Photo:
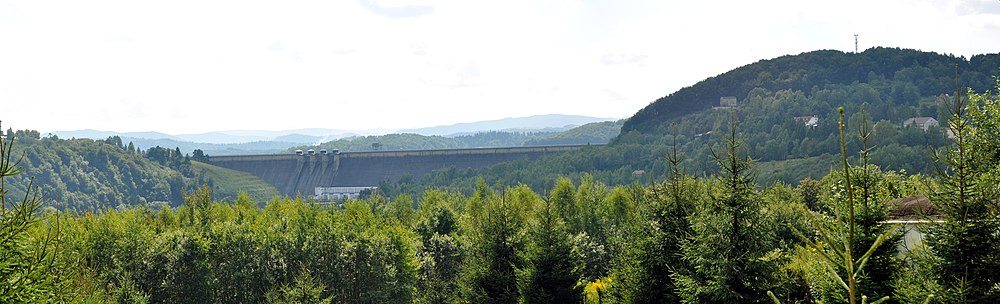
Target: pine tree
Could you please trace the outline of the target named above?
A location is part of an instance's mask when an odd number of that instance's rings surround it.
[[[291,284],[284,285],[268,294],[268,302],[278,304],[326,304],[332,302],[332,297],[323,298],[322,295],[325,289],[322,281],[315,279],[310,275],[308,270],[302,269]]]
[[[567,227],[558,214],[553,203],[545,199],[540,209],[536,214],[536,221],[532,227],[530,235],[532,240],[524,258],[527,267],[520,272],[521,281],[520,290],[522,303],[579,303],[582,298],[582,291],[579,284],[580,276],[579,259],[573,250],[573,246]]]
[[[582,229],[582,224],[578,223],[581,217],[577,216],[578,210],[576,199],[576,189],[571,180],[565,177],[561,177],[556,180],[556,184],[549,195],[549,199],[553,205],[560,218],[564,219],[566,224],[572,233]]]
[[[821,238],[820,243],[813,242],[811,248],[824,253],[826,261],[836,271],[824,273],[816,281],[842,282],[846,285],[827,285],[813,283],[818,291],[817,297],[826,302],[851,302],[871,298],[887,301],[894,293],[893,284],[902,265],[895,245],[902,239],[902,234],[888,222],[889,209],[885,202],[891,199],[885,180],[886,174],[868,161],[868,139],[872,133],[867,113],[863,111],[852,116],[852,125],[858,126],[858,141],[861,145],[860,157],[861,165],[853,166],[848,161],[846,132],[841,124],[843,170],[833,171],[822,182],[828,185],[830,199],[825,207],[813,208],[813,212],[832,215],[830,218],[812,217]],[[848,275],[849,268],[854,270]]]
[[[872,298],[877,299],[893,295],[894,289],[892,285],[901,266],[901,262],[897,257],[897,249],[895,245],[902,240],[902,233],[896,230],[888,223],[889,217],[888,205],[884,203],[892,198],[884,191],[885,175],[878,167],[869,163],[868,155],[869,151],[868,140],[871,134],[867,113],[862,112],[863,121],[859,127],[859,138],[862,144],[861,156],[862,166],[852,168],[851,183],[857,186],[855,202],[857,231],[852,248],[865,249],[871,248],[882,235],[887,235],[880,246],[875,248],[860,274],[860,280],[864,282],[858,289],[859,294]]]
[[[997,109],[996,97],[991,93],[977,94],[969,92],[966,98],[956,94],[949,126],[955,135],[954,144],[943,154],[936,155],[943,168],[938,169],[944,190],[931,196],[942,216],[941,221],[926,228],[926,243],[931,251],[940,261],[934,272],[937,282],[946,289],[942,297],[951,302],[977,303],[991,303],[1000,302],[1000,271],[1000,249],[1000,221],[997,214],[998,180],[996,156],[999,152],[996,145]],[[974,120],[965,113],[972,109]]]
[[[677,134],[675,126],[673,138],[674,142],[672,152],[667,158],[671,168],[670,181],[647,186],[645,196],[651,201],[652,211],[649,218],[628,227],[630,231],[629,244],[624,244],[623,254],[619,255],[615,271],[618,282],[612,292],[621,302],[632,303],[675,303],[680,301],[677,288],[675,271],[684,270],[684,262],[680,244],[693,234],[688,217],[696,202],[700,197],[700,192],[695,181],[685,176],[680,170],[681,155],[677,152]]]
[[[469,222],[470,251],[463,266],[462,281],[462,294],[465,299],[474,303],[513,303],[518,301],[519,295],[517,285],[516,270],[525,266],[521,254],[525,246],[524,236],[525,214],[526,207],[522,201],[513,199],[514,195],[506,193],[496,194],[480,180],[477,190],[470,199],[468,210],[472,217]]]
[[[43,302],[57,295],[53,293],[58,283],[52,274],[56,267],[52,244],[53,240],[58,241],[58,228],[55,235],[46,235],[39,239],[32,239],[27,231],[39,221],[35,213],[43,204],[33,183],[33,178],[29,183],[27,192],[21,200],[8,200],[5,179],[23,173],[24,169],[18,166],[21,158],[13,158],[13,150],[14,136],[8,132],[8,137],[0,140],[0,283],[0,303]]]
[[[692,217],[693,236],[690,240],[682,244],[687,269],[676,274],[682,301],[688,303],[759,303],[768,299],[767,290],[774,286],[774,275],[778,264],[771,248],[774,230],[763,220],[762,203],[755,191],[751,166],[752,161],[746,154],[736,136],[736,124],[734,120],[725,142],[725,154],[713,153],[721,169],[720,175],[714,183],[709,202],[698,210]]]
[[[430,209],[427,216],[417,225],[416,231],[421,237],[423,246],[420,255],[422,266],[419,271],[420,278],[418,282],[419,302],[424,303],[452,303],[457,300],[458,278],[461,262],[465,249],[459,239],[457,231],[458,225],[454,212],[440,202],[426,207]]]
[[[818,242],[800,235],[816,253],[823,257],[821,261],[828,270],[825,274],[843,288],[842,293],[832,292],[823,295],[829,301],[845,301],[852,304],[859,302],[868,303],[865,291],[889,293],[878,288],[891,288],[887,281],[892,278],[880,278],[881,274],[875,274],[873,287],[864,287],[869,284],[859,284],[859,278],[864,278],[863,271],[867,263],[874,258],[876,265],[876,271],[894,272],[891,260],[885,261],[880,259],[886,256],[891,256],[892,252],[886,253],[884,243],[896,234],[879,220],[886,216],[880,214],[878,208],[871,206],[871,193],[874,183],[869,181],[871,170],[867,165],[861,168],[851,168],[847,156],[843,108],[838,108],[840,144],[843,168],[840,184],[835,187],[835,203],[832,207],[836,219],[825,221],[810,214],[814,228],[819,236]],[[889,296],[883,294],[874,304],[889,301]],[[860,134],[863,142],[867,137],[867,128],[863,127]],[[778,303],[778,299],[772,293],[768,292],[774,302]],[[867,146],[862,151],[862,157],[866,160]],[[851,172],[862,172],[860,179]],[[860,185],[860,196],[855,189],[855,185]],[[875,230],[883,233],[875,235]]]

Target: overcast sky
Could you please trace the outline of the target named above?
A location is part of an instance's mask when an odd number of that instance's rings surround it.
[[[860,50],[875,46],[910,48],[966,56],[1000,51],[1000,0],[674,1],[505,0],[501,1],[436,0],[213,1],[0,0],[0,119],[6,127],[47,131],[90,129],[117,131],[156,131],[175,134],[241,129],[287,130],[301,128],[366,129],[401,129],[553,113],[619,118],[627,117],[656,99],[704,79],[759,60],[821,49],[854,51],[854,33],[858,33]]]

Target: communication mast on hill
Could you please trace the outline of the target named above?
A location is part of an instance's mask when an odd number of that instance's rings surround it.
[[[854,34],[855,42],[855,53],[858,53],[858,34]]]

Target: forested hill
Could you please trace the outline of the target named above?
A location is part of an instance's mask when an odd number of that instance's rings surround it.
[[[251,199],[262,202],[278,195],[277,190],[267,189],[267,183],[238,175],[230,170],[208,166],[192,160],[197,158],[181,154],[180,149],[157,147],[141,150],[115,136],[104,140],[80,139],[60,139],[54,136],[41,137],[39,132],[30,130],[15,131],[8,129],[5,138],[15,138],[11,161],[21,161],[17,164],[25,170],[23,174],[5,178],[4,187],[10,197],[22,197],[32,180],[41,190],[41,199],[50,207],[81,212],[100,212],[110,208],[121,208],[139,206],[149,206],[155,209],[157,205],[177,206],[183,203],[183,194],[203,185],[208,185],[214,189],[216,199],[233,199],[239,190],[250,194]],[[264,185],[253,189],[243,189],[241,185]]]
[[[14,151],[15,158],[23,155],[20,165],[26,173],[6,179],[6,188],[13,197],[22,197],[32,178],[36,186],[42,186],[41,197],[53,207],[82,211],[98,211],[110,208],[138,205],[155,202],[174,202],[174,206],[181,202],[185,183],[183,175],[178,171],[146,158],[133,147],[130,152],[129,147],[114,139],[104,140],[79,139],[63,140],[56,137],[40,137],[38,132],[29,130],[12,132],[8,130],[8,137],[13,135],[16,140]]]
[[[831,50],[816,51],[759,61],[704,80],[659,99],[639,111],[624,123],[622,134],[633,130],[645,133],[662,131],[660,127],[672,119],[719,105],[720,97],[731,96],[743,101],[757,87],[773,92],[782,90],[803,91],[807,92],[833,85],[846,85],[854,83],[868,83],[882,79],[891,81],[890,97],[894,103],[904,103],[908,97],[933,96],[955,92],[955,69],[957,64],[960,84],[979,92],[992,88],[991,75],[996,75],[1000,64],[1000,54],[976,55],[968,59],[949,55],[905,49],[877,47],[858,53],[847,53]]]
[[[889,48],[874,48],[858,54],[833,51],[817,51],[760,61],[705,80],[658,100],[625,121],[620,134],[606,146],[552,156],[537,161],[506,163],[474,172],[444,171],[404,185],[383,185],[386,193],[406,192],[412,194],[428,186],[469,190],[477,177],[503,184],[526,184],[539,191],[549,188],[558,176],[578,177],[584,171],[605,184],[617,185],[658,180],[667,175],[668,166],[665,157],[673,142],[671,125],[677,126],[677,149],[683,160],[680,165],[683,172],[696,176],[704,176],[718,171],[714,153],[723,143],[721,136],[735,123],[741,147],[756,161],[757,183],[763,187],[777,181],[795,185],[804,178],[819,179],[827,174],[840,151],[837,108],[845,108],[847,131],[847,151],[868,151],[868,161],[886,171],[934,174],[933,152],[951,144],[947,128],[956,89],[983,92],[993,89],[995,76],[1000,75],[1000,54],[976,55],[969,59],[927,52]],[[864,143],[858,136],[860,128],[866,124],[872,133]],[[721,108],[720,97],[733,97],[736,106]],[[937,123],[923,127],[906,123],[916,118]],[[956,66],[959,74],[956,88]]]

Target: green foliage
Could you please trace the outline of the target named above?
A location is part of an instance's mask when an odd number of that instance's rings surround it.
[[[262,206],[266,202],[272,198],[280,196],[280,193],[276,187],[251,174],[224,168],[197,161],[191,162],[191,169],[195,175],[203,177],[205,184],[211,186],[213,194],[221,200],[232,199],[236,199],[240,193],[246,194],[251,201]]]
[[[902,265],[898,258],[896,245],[901,242],[903,234],[889,222],[890,205],[883,203],[900,197],[899,188],[893,172],[883,172],[878,166],[870,165],[868,155],[869,151],[868,142],[873,131],[867,118],[855,123],[859,139],[862,143],[861,164],[850,168],[845,172],[850,178],[840,174],[830,174],[827,179],[835,180],[827,184],[844,185],[847,181],[854,187],[853,198],[855,214],[854,223],[857,227],[851,248],[863,249],[876,247],[876,243],[882,241],[885,245],[878,246],[872,251],[858,277],[859,281],[864,282],[858,288],[858,293],[874,299],[880,299],[895,294],[893,284]],[[843,209],[835,206],[834,210],[840,211],[840,218],[844,219]],[[853,193],[834,193],[834,197],[842,197]],[[835,191],[844,187],[834,186]],[[863,110],[860,114],[867,115]]]
[[[529,146],[556,145],[591,144],[602,144],[607,143],[619,134],[624,120],[603,122],[591,123],[562,132],[547,134],[543,134],[527,140],[522,145]]]
[[[722,170],[710,187],[709,200],[697,209],[691,220],[693,233],[690,241],[682,243],[685,260],[689,265],[689,270],[675,274],[683,301],[689,303],[709,303],[762,302],[767,298],[766,292],[775,286],[774,278],[778,268],[779,257],[773,246],[774,229],[765,220],[763,204],[754,187],[751,163],[736,137],[736,127],[734,123],[725,142],[726,148],[715,156]]]
[[[867,142],[871,129],[864,118],[853,124],[859,127],[859,137],[863,147],[861,151],[862,166],[852,168],[848,161],[845,136],[844,110],[839,108],[839,127],[843,171],[832,173],[824,178],[825,184],[832,185],[828,208],[822,208],[832,212],[833,218],[809,213],[816,233],[815,239],[807,238],[799,230],[795,231],[808,243],[808,248],[798,250],[796,259],[792,267],[812,290],[817,300],[827,302],[855,302],[867,303],[868,295],[876,299],[873,303],[886,302],[893,293],[893,281],[899,268],[894,246],[902,237],[887,223],[888,211],[884,203],[887,191],[882,191],[885,179],[878,168],[867,164]]]
[[[644,216],[634,218],[624,227],[623,238],[619,246],[621,254],[615,258],[613,273],[617,274],[615,288],[610,291],[613,297],[621,302],[632,303],[680,302],[678,286],[675,280],[677,275],[688,268],[680,245],[693,235],[689,218],[694,207],[701,203],[703,190],[698,182],[692,178],[680,177],[667,182],[654,184],[643,189],[642,199],[648,201],[652,204],[650,212]]]
[[[998,280],[989,272],[998,266],[995,199],[998,192],[998,105],[994,94],[970,95],[972,114],[951,124],[959,136],[944,160],[943,186],[925,176],[885,170],[868,162],[868,139],[833,141],[842,151],[852,146],[863,152],[851,167],[844,151],[844,170],[830,170],[829,156],[813,155],[804,163],[786,162],[776,168],[818,166],[831,173],[801,182],[796,189],[778,181],[758,191],[750,155],[756,148],[738,141],[734,127],[720,144],[716,135],[677,135],[666,159],[646,161],[668,153],[661,141],[630,131],[609,147],[593,147],[535,162],[513,162],[479,172],[447,172],[440,180],[463,180],[438,189],[409,185],[422,192],[409,195],[373,196],[336,205],[318,205],[298,199],[273,198],[262,208],[246,193],[220,199],[209,182],[198,188],[188,185],[195,179],[167,171],[167,193],[176,188],[183,204],[131,204],[81,213],[44,207],[32,196],[16,204],[4,190],[0,277],[11,284],[0,286],[0,302],[21,302],[218,303],[296,302],[301,303],[482,303],[545,302],[628,303],[838,302],[888,296],[900,302],[938,301],[993,301]],[[928,227],[927,250],[915,250],[898,257],[885,202],[896,197],[931,194],[946,220]],[[121,149],[121,160],[152,164],[151,170],[168,170],[122,148],[120,141],[63,141],[22,132],[24,144]],[[844,89],[817,89],[817,96],[844,94],[875,102],[884,98],[877,88],[856,84]],[[780,108],[809,95],[793,92],[770,93],[756,90],[751,101]],[[682,174],[691,170],[708,156],[720,172],[709,179]],[[4,177],[21,172],[5,156]],[[865,130],[865,115],[852,115],[851,124]],[[898,98],[912,98],[912,88],[898,87]],[[806,145],[826,146],[826,135],[818,142],[806,141]],[[558,169],[519,170],[527,166],[545,166]],[[588,173],[559,175],[559,170]],[[607,181],[630,186],[607,187]],[[531,188],[551,190],[542,196]],[[734,122],[733,117],[709,123]],[[870,136],[880,132],[876,122]],[[191,162],[193,173],[200,163]]]
[[[173,150],[158,146],[149,148],[145,151],[144,156],[149,159],[162,165],[175,170],[186,176],[191,176],[190,167],[190,157],[183,155],[178,147]],[[119,138],[114,145],[118,146],[123,150],[127,149],[125,147],[120,145],[121,141]]]
[[[347,203],[344,212],[335,214],[335,224],[344,236],[343,252],[339,255],[347,264],[338,265],[343,274],[339,281],[328,284],[334,291],[336,301],[355,303],[362,302],[410,302],[414,296],[418,265],[414,243],[415,234],[400,224],[379,219],[367,205],[359,203]]]
[[[278,304],[310,304],[315,303],[317,304],[332,303],[332,298],[323,298],[322,294],[324,290],[322,283],[312,278],[307,271],[301,271],[296,277],[292,284],[283,285],[280,289],[269,294],[267,302]]]
[[[421,206],[421,211],[428,210],[415,229],[420,236],[423,244],[419,257],[421,264],[419,271],[418,294],[417,302],[424,303],[453,303],[459,300],[459,286],[458,281],[462,263],[466,250],[460,235],[458,218],[445,201],[436,199],[437,195],[430,192],[425,197],[425,204]]]
[[[574,206],[579,232],[573,233],[557,211],[555,190],[544,200],[525,186],[506,188],[499,193],[480,180],[478,190],[470,197],[439,190],[426,191],[413,214],[401,216],[412,204],[406,197],[389,200],[376,196],[338,206],[318,206],[298,200],[274,199],[263,210],[244,197],[231,204],[213,201],[211,192],[204,187],[189,194],[185,205],[172,209],[164,205],[155,211],[142,207],[119,211],[109,210],[99,215],[62,215],[62,236],[56,265],[69,262],[74,268],[56,267],[64,278],[50,290],[60,298],[99,301],[166,303],[194,301],[220,303],[239,303],[273,301],[388,302],[451,303],[460,302],[575,302],[579,301],[668,302],[700,296],[708,302],[743,291],[742,300],[759,303],[767,297],[756,290],[768,285],[787,301],[810,300],[810,289],[825,286],[815,279],[826,270],[819,255],[792,254],[794,266],[778,267],[786,252],[797,246],[788,228],[772,227],[766,223],[788,223],[808,235],[797,191],[779,184],[760,192],[747,187],[744,202],[755,200],[759,210],[743,229],[767,235],[754,238],[729,236],[733,222],[727,212],[739,206],[724,203],[734,201],[725,179],[702,180],[683,178],[647,186],[618,187],[609,191],[593,180],[576,188],[566,181],[561,182],[567,206]],[[57,225],[52,217],[32,232],[32,237]],[[756,259],[743,248],[758,248]],[[754,277],[720,280],[724,275]],[[413,218],[413,225],[405,225],[403,218]],[[910,294],[919,294],[912,288],[901,290]],[[684,285],[687,278],[699,285]]]
[[[579,284],[581,276],[579,257],[575,254],[572,240],[567,228],[559,216],[554,204],[548,200],[543,200],[542,204],[536,213],[535,220],[529,229],[529,236],[531,240],[523,254],[526,267],[518,272],[520,284],[521,303],[573,303],[582,301],[582,291]]]
[[[934,279],[943,289],[941,296],[942,300],[952,302],[1000,302],[1000,292],[995,288],[1000,282],[1000,273],[994,270],[1000,268],[1000,250],[996,249],[1000,241],[1000,222],[997,210],[997,198],[1000,194],[997,164],[998,139],[994,137],[998,123],[996,96],[989,92],[978,94],[969,91],[964,98],[956,93],[949,125],[955,134],[955,143],[943,154],[937,156],[942,167],[939,173],[943,188],[931,197],[942,214],[942,222],[925,227],[927,244],[931,253],[940,260],[933,269]]]
[[[671,177],[668,182],[654,184],[644,189],[640,199],[651,203],[651,211],[630,217],[620,224],[624,229],[625,239],[620,247],[623,253],[616,258],[614,273],[619,274],[616,288],[611,290],[612,296],[621,302],[640,303],[679,302],[681,299],[675,278],[685,271],[688,266],[682,254],[682,244],[692,237],[693,232],[689,218],[693,209],[703,200],[702,191],[697,181],[682,174],[679,167],[683,157],[678,155],[675,129],[673,147],[668,159],[671,165]]]
[[[289,200],[275,200],[263,210],[251,204],[203,204],[203,199],[211,196],[203,190],[192,195],[189,204],[176,211],[162,209],[157,213],[140,209],[123,212],[109,211],[99,216],[90,215],[74,218],[67,232],[69,250],[64,252],[71,257],[77,253],[82,267],[96,270],[98,280],[106,283],[106,292],[114,296],[119,294],[147,296],[150,303],[203,302],[226,303],[262,302],[266,300],[294,300],[302,296],[335,299],[339,302],[411,302],[416,290],[418,264],[416,246],[419,242],[414,233],[389,218],[389,214],[378,214],[367,204],[351,202],[342,209],[329,209]]]
[[[54,299],[54,292],[59,282],[53,274],[56,268],[52,243],[58,235],[47,235],[37,238],[28,234],[38,220],[35,214],[43,204],[38,194],[38,190],[30,180],[27,185],[27,191],[21,199],[10,198],[6,182],[8,178],[21,174],[25,171],[19,166],[20,158],[14,158],[13,147],[15,136],[0,140],[0,283],[0,302],[6,303],[29,302],[46,302]]]
[[[784,56],[751,64],[705,80],[659,99],[637,113],[624,124],[623,133],[637,130],[647,133],[654,133],[656,128],[665,128],[671,119],[718,105],[719,98],[723,96],[735,96],[742,101],[744,96],[750,99],[757,87],[771,92],[782,90],[805,91],[830,85],[842,85],[854,83],[877,83],[883,88],[861,92],[848,98],[838,98],[832,101],[839,103],[855,101],[872,105],[876,102],[887,100],[899,105],[916,103],[915,96],[929,96],[947,93],[952,89],[948,77],[953,66],[958,66],[963,71],[960,77],[963,83],[978,91],[986,90],[992,85],[988,77],[996,72],[998,54],[978,55],[968,59],[934,53],[894,48],[873,48],[860,53],[849,53],[827,50]],[[891,108],[872,107],[872,113],[891,112]],[[822,117],[837,117],[831,115]]]
[[[572,181],[566,178],[558,178],[556,184],[549,194],[549,200],[559,217],[574,220],[569,225],[573,231],[581,230],[581,224],[574,222],[579,218],[578,214],[580,211],[578,208],[576,201],[576,187],[574,186]]]
[[[23,196],[28,190],[28,185],[33,178],[35,184],[45,185],[46,191],[39,193],[44,200],[57,202],[60,209],[94,212],[108,208],[125,208],[129,206],[146,205],[155,202],[169,202],[174,205],[182,203],[182,192],[190,186],[181,172],[165,167],[138,154],[128,152],[126,147],[118,145],[118,140],[97,141],[86,139],[63,140],[52,137],[37,139],[30,138],[26,139],[16,135],[19,148],[10,152],[24,156],[21,166],[25,169],[24,174],[7,179],[7,189],[12,196]],[[18,131],[14,134],[28,134],[32,131]]]
[[[469,230],[467,235],[470,240],[470,247],[462,275],[464,298],[474,303],[515,303],[519,297],[516,270],[523,268],[525,264],[522,254],[526,245],[525,232],[527,213],[538,198],[524,187],[507,190],[498,195],[481,181],[467,208],[469,215]]]
[[[935,274],[931,270],[935,268],[939,261],[925,246],[920,246],[906,252],[904,256],[907,266],[902,268],[895,286],[896,290],[894,297],[900,303],[949,303],[954,302],[940,296],[944,293],[944,288],[935,279]]]
[[[203,150],[199,149],[194,149],[192,153],[191,160],[193,160],[197,162],[200,162],[205,163],[209,161],[209,155],[205,154]],[[129,152],[134,151],[134,147],[130,141],[128,150],[131,151]]]

